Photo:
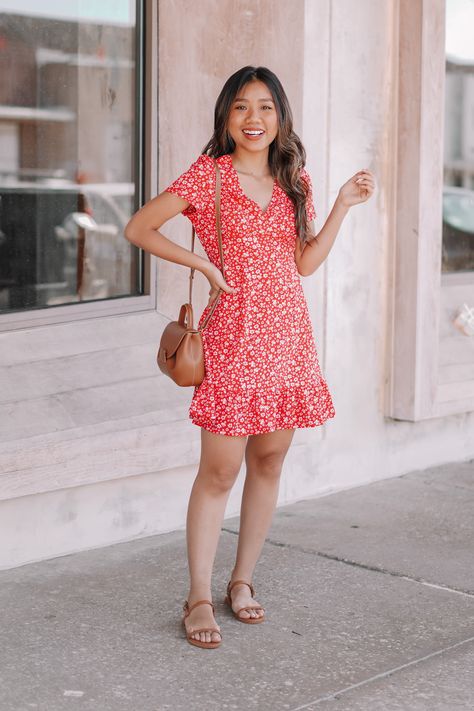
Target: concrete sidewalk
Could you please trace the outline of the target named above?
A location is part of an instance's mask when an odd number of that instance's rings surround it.
[[[257,599],[266,607],[267,621],[260,625],[245,625],[234,619],[223,603],[225,587],[234,558],[239,519],[225,520],[214,571],[213,594],[224,643],[217,650],[202,650],[187,644],[180,621],[187,580],[184,530],[0,572],[0,602],[3,615],[0,643],[0,711],[60,711],[74,709],[93,711],[285,710],[390,711],[472,711],[474,705],[474,461],[414,473],[278,509],[254,577]]]

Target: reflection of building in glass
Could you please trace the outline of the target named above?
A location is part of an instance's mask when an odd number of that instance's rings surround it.
[[[136,144],[135,26],[93,23],[0,13],[0,288],[0,310],[18,310],[136,293],[137,276],[136,249],[124,241],[123,228],[134,208]],[[93,221],[73,220],[72,215],[88,215]]]
[[[448,56],[446,64],[446,73],[445,134],[444,155],[445,167],[445,184],[474,189],[474,61],[463,61]]]
[[[63,175],[73,181],[79,176],[89,182],[131,180],[131,151],[134,110],[134,32],[128,27],[87,24],[11,15],[3,12],[0,16],[1,37],[0,44],[0,126],[2,144],[9,157],[10,170],[16,165],[17,175],[38,176]],[[5,172],[5,166],[0,158],[0,172]]]
[[[444,162],[444,178],[445,188],[443,198],[443,240],[442,267],[443,271],[474,271],[474,61],[447,55],[446,68],[445,97]]]

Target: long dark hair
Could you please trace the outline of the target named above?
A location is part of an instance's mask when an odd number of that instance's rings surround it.
[[[310,236],[306,212],[306,200],[309,188],[306,182],[301,176],[301,170],[306,164],[306,153],[301,141],[293,129],[293,120],[291,108],[287,96],[279,79],[272,71],[265,67],[256,67],[248,65],[238,70],[227,79],[216,101],[214,116],[214,133],[201,153],[217,158],[234,151],[235,143],[227,130],[228,119],[235,98],[240,90],[250,81],[260,80],[267,86],[275,103],[278,119],[278,133],[269,147],[269,167],[273,176],[294,204],[296,230],[303,246]]]

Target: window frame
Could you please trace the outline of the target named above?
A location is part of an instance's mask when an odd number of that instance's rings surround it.
[[[158,4],[148,0],[136,0],[136,45],[135,58],[137,67],[135,101],[137,130],[135,132],[135,173],[137,177],[137,188],[135,198],[135,211],[156,193],[158,168]],[[155,310],[157,305],[156,284],[156,265],[157,259],[148,253],[140,251],[141,267],[139,277],[139,283],[143,290],[142,294],[135,296],[114,297],[107,299],[18,311],[0,314],[0,332],[69,322]]]

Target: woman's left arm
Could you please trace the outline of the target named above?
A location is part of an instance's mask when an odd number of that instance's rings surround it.
[[[321,231],[302,247],[299,238],[296,242],[295,259],[299,274],[303,276],[308,276],[315,272],[327,257],[334,243],[344,218],[352,206],[365,202],[371,197],[375,188],[375,182],[373,174],[369,170],[363,169],[350,178],[340,189],[332,209]],[[314,220],[310,225],[310,231],[314,233]]]

